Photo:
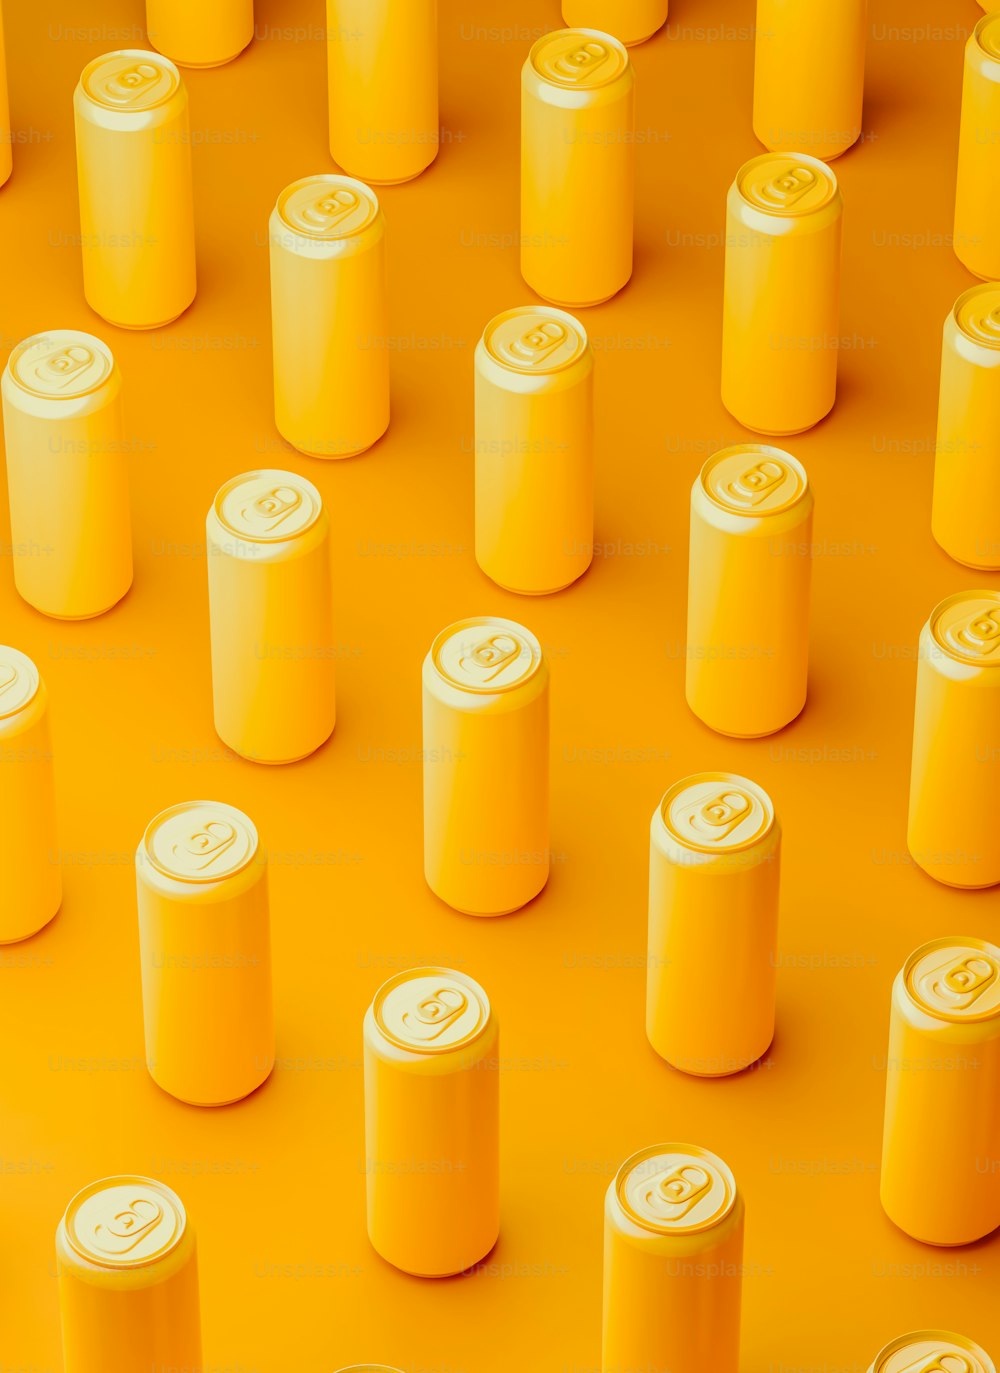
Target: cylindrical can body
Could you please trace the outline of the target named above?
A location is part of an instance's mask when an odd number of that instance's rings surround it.
[[[668,16],[668,0],[562,0],[562,17],[567,28],[597,30],[611,35],[627,46],[639,44],[651,37],[666,23]]]
[[[950,1331],[929,1329],[916,1331],[893,1340],[878,1354],[867,1373],[998,1373],[994,1361],[980,1346],[964,1336]]]
[[[665,795],[651,822],[646,1019],[647,1036],[655,1051],[675,1068],[695,1075],[718,1076],[741,1071],[764,1055],[774,1034],[781,831],[769,796],[754,783],[733,773],[700,773],[676,783]]]
[[[523,594],[545,594],[568,586],[589,568],[593,550],[593,354],[584,328],[571,316],[550,306],[511,310],[494,318],[487,326],[475,353],[475,549],[478,566],[497,584]]]
[[[966,45],[961,107],[953,243],[957,257],[974,275],[987,280],[1000,280],[1000,11],[993,10],[978,22]]]
[[[267,869],[255,827],[245,814],[221,802],[189,802],[169,808],[150,822],[136,856],[140,951],[147,1068],[159,1086],[176,1098],[194,1105],[213,1106],[240,1100],[261,1085],[273,1068],[274,1048]]]
[[[345,176],[325,175],[298,180],[281,193],[269,224],[275,411],[276,424],[283,437],[300,451],[318,457],[341,457],[367,450],[385,431],[389,422],[389,345],[384,217],[371,189]]]
[[[753,126],[755,135],[769,150],[798,154],[804,152],[828,162],[855,144],[861,133],[868,12],[868,0],[841,0],[818,11],[813,0],[757,0],[755,39]]]
[[[128,50],[97,57],[85,68],[74,95],[84,290],[88,304],[104,319],[122,328],[149,329],[169,323],[190,306],[196,291],[195,249],[188,97],[180,74],[169,60],[149,50]]]
[[[75,620],[98,615],[114,606],[130,589],[133,571],[127,451],[123,431],[120,372],[107,345],[88,334],[66,329],[33,336],[19,344],[10,356],[0,384],[5,432],[14,578],[18,593],[42,614]]]
[[[739,1359],[744,1222],[744,1204],[729,1167],[719,1158],[698,1146],[670,1143],[642,1150],[624,1163],[607,1191],[605,1204],[602,1373],[738,1373]]]
[[[499,1234],[499,1029],[485,991],[466,974],[427,966],[399,973],[381,987],[364,1019],[365,1118],[368,1234],[375,1251],[397,1268],[417,1276],[442,1276],[469,1270],[491,1251]]]
[[[934,940],[913,953],[894,982],[889,1035],[880,1199],[889,1218],[907,1234],[924,1243],[952,1246],[976,1241],[1000,1226],[1000,949],[979,939],[962,937]]]
[[[932,512],[932,532],[939,545],[955,560],[969,566],[993,570],[1000,569],[1000,286],[980,285],[961,295],[945,322],[940,385]]]
[[[137,1373],[141,1370],[184,1370],[188,1373],[201,1373],[202,1360],[196,1240],[179,1197],[167,1186],[149,1178],[121,1175],[95,1182],[76,1195],[59,1224],[56,1237],[56,1264],[60,1303],[65,1373]]]
[[[835,401],[839,340],[842,201],[834,173],[820,161],[807,155],[768,154],[753,159],[740,170],[728,194],[722,347],[722,401],[728,411],[745,427],[764,434],[787,435],[811,428],[829,412]]]
[[[10,119],[2,7],[0,7],[0,187],[4,184],[12,173],[12,156],[13,134]]]
[[[548,802],[549,798],[549,672],[538,640],[526,628],[506,619],[483,617],[457,622],[437,636],[423,664],[423,782],[425,879],[433,892],[454,909],[474,915],[501,915],[522,907],[543,889],[549,874]]]
[[[35,934],[57,914],[62,896],[56,816],[54,776],[46,690],[34,663],[18,650],[0,645],[0,891],[0,944],[16,942]]]
[[[988,887],[1000,882],[1000,826],[997,821],[1000,792],[1000,592],[983,590],[959,593],[938,604],[920,633],[919,645],[907,839],[910,855],[929,875],[946,884],[966,888]]]
[[[691,710],[715,732],[740,737],[759,737],[783,728],[801,712],[807,698],[808,628],[811,571],[813,496],[803,467],[793,456],[779,449],[757,445],[740,445],[721,450],[706,462],[692,489],[690,536],[686,662],[686,699]]]
[[[200,0],[146,0],[146,21],[149,40],[157,50],[179,65],[200,68],[219,66],[228,62],[240,54],[252,40],[254,31],[253,0],[213,0],[209,5]]]
[[[350,175],[375,184],[393,184],[415,178],[436,159],[440,137],[438,98],[438,0],[326,0],[330,151],[334,161]]]
[[[634,146],[634,74],[625,46],[609,34],[590,29],[566,29],[547,34],[535,43],[522,70],[520,255],[522,278],[539,296],[555,304],[572,307],[597,304],[614,296],[630,279],[633,261]]]
[[[208,576],[215,731],[230,748],[252,761],[275,764],[295,761],[317,750],[332,733],[335,722],[335,645],[333,637],[329,523],[319,492],[307,479],[285,471],[263,470],[236,476],[219,490],[207,519]]]

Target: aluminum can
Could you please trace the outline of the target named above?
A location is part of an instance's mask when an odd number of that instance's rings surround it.
[[[13,133],[10,120],[2,8],[0,6],[0,187],[8,180],[12,172],[12,157]]]
[[[383,1259],[409,1274],[430,1277],[468,1271],[491,1251],[499,1234],[499,1028],[484,989],[464,973],[424,966],[399,973],[381,986],[366,1014],[364,1024],[364,1075],[368,1237]]]
[[[979,1345],[959,1334],[942,1330],[919,1330],[893,1340],[876,1357],[867,1373],[997,1373],[994,1361]]]
[[[475,352],[475,549],[478,566],[498,585],[521,594],[544,594],[563,589],[584,574],[592,561],[594,509],[593,354],[584,327],[568,313],[541,305],[505,311],[489,322]]]
[[[200,0],[146,0],[147,31],[152,45],[175,63],[186,67],[205,68],[223,65],[238,56],[251,42],[254,32],[253,0],[213,0],[209,5]]]
[[[562,0],[562,16],[567,29],[596,29],[611,34],[626,46],[638,45],[651,37],[668,21],[668,0]]]
[[[977,23],[966,45],[960,121],[953,244],[957,257],[971,273],[985,280],[1000,280],[1000,11],[992,10]]]

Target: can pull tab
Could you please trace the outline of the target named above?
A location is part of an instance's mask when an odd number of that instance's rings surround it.
[[[968,1357],[955,1351],[940,1351],[922,1356],[902,1370],[901,1373],[976,1373],[976,1367]]]
[[[293,487],[285,486],[274,488],[257,496],[241,513],[248,525],[269,531],[275,528],[302,504],[302,494]]]
[[[998,306],[989,313],[981,318],[980,323],[980,328],[985,335],[992,340],[996,340],[1000,341],[1000,306]]]
[[[695,1164],[684,1164],[664,1172],[659,1176],[645,1194],[646,1205],[655,1213],[662,1214],[674,1221],[683,1219],[711,1189],[712,1182],[711,1175],[703,1168]]]
[[[138,63],[131,67],[124,68],[108,78],[104,85],[105,95],[109,101],[123,105],[130,104],[145,93],[160,78],[160,71],[151,63]]]
[[[18,670],[12,664],[0,663],[0,695],[2,695],[14,686],[18,679]]]
[[[759,192],[762,203],[769,208],[780,210],[790,208],[818,183],[817,174],[809,167],[797,166],[774,178],[760,187]]]
[[[477,644],[470,653],[460,658],[460,667],[471,676],[477,677],[483,682],[492,682],[520,652],[520,644],[512,636],[504,634],[495,634]]]
[[[562,54],[554,60],[553,67],[562,79],[579,82],[589,79],[593,74],[609,57],[609,50],[606,44],[592,40]]]
[[[705,802],[693,812],[690,818],[690,824],[700,837],[714,843],[722,842],[749,814],[752,807],[752,800],[746,792],[734,789],[730,789]]]
[[[758,505],[783,482],[787,475],[787,467],[782,463],[773,459],[766,459],[754,465],[729,484],[728,493],[734,501],[751,506]]]
[[[1000,970],[993,960],[982,954],[970,954],[965,957],[931,969],[922,980],[923,988],[930,1002],[948,1010],[964,1011],[969,1009],[1000,976]]]
[[[443,987],[429,996],[422,998],[413,1011],[404,1012],[401,1019],[411,1037],[422,1042],[430,1042],[436,1039],[466,1011],[469,999],[459,989],[452,987]]]
[[[85,346],[77,344],[64,347],[54,351],[42,359],[35,368],[35,376],[43,386],[48,387],[65,385],[73,381],[77,374],[86,369],[94,360],[93,352]]]
[[[195,831],[185,839],[182,846],[185,853],[191,858],[201,860],[197,865],[199,870],[203,871],[210,867],[215,860],[235,843],[237,836],[236,828],[227,821],[219,820],[206,823],[203,828]]]
[[[120,1256],[132,1251],[163,1219],[163,1208],[150,1198],[137,1198],[125,1209],[116,1213],[107,1223],[98,1222],[94,1229],[95,1246],[104,1253],[115,1256]]]
[[[361,203],[358,194],[349,188],[341,187],[331,193],[325,194],[302,208],[301,213],[302,220],[309,228],[323,232],[329,231],[358,209]]]
[[[982,611],[973,616],[967,623],[956,632],[956,639],[964,650],[982,657],[990,656],[1000,648],[1000,610],[996,611]]]
[[[568,336],[566,328],[558,321],[550,320],[527,331],[510,343],[507,352],[512,361],[520,365],[535,366],[548,357],[566,341]]]

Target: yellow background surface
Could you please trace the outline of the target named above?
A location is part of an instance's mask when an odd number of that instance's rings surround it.
[[[1000,936],[998,892],[960,893],[934,884],[906,858],[905,820],[917,633],[933,604],[967,585],[1000,583],[953,565],[930,539],[929,508],[941,321],[970,279],[949,248],[963,43],[982,10],[971,0],[873,0],[864,141],[836,164],[846,205],[840,394],[831,418],[788,444],[809,470],[817,497],[811,692],[804,716],[770,741],[727,742],[696,722],[683,701],[688,491],[705,455],[746,438],[718,398],[725,191],[740,163],[760,150],[751,132],[752,0],[676,0],[667,32],[632,52],[637,74],[637,259],[630,287],[584,317],[597,351],[598,557],[584,581],[554,598],[521,600],[486,581],[472,557],[472,352],[492,314],[528,300],[516,256],[519,71],[532,38],[560,24],[556,0],[442,0],[442,150],[419,181],[383,192],[391,268],[393,412],[389,435],[363,458],[325,465],[296,455],[272,424],[266,222],[278,191],[291,180],[327,168],[323,12],[316,0],[257,0],[258,41],[231,66],[184,75],[190,89],[200,286],[193,309],[164,332],[131,335],[103,325],[82,300],[72,116],[72,89],[85,62],[102,51],[146,42],[137,0],[6,0],[16,170],[0,196],[3,353],[38,329],[75,326],[105,337],[121,361],[131,442],[137,576],[130,596],[105,619],[73,625],[44,620],[13,592],[6,501],[0,502],[0,639],[32,655],[51,689],[66,897],[59,918],[33,941],[0,950],[0,1370],[60,1368],[52,1234],[66,1202],[87,1181],[120,1170],[152,1173],[180,1191],[200,1235],[206,1369],[236,1373],[322,1373],[365,1358],[419,1373],[589,1373],[599,1365],[602,1197],[613,1170],[631,1151],[662,1138],[702,1142],[730,1162],[748,1201],[745,1373],[861,1373],[885,1340],[921,1324],[951,1326],[1000,1351],[998,1240],[937,1252],[897,1233],[878,1207],[878,1173],[890,980],[919,942],[948,932]],[[482,980],[500,1013],[504,1064],[502,1239],[481,1272],[437,1283],[406,1278],[375,1257],[365,1237],[360,1022],[375,988],[395,970],[423,960],[451,964]],[[241,1105],[212,1113],[182,1106],[155,1088],[144,1070],[132,852],[148,820],[167,804],[207,795],[246,809],[270,850],[279,1064],[267,1086]],[[665,787],[688,772],[719,767],[748,773],[772,794],[785,829],[778,1034],[764,1064],[728,1081],[698,1081],[669,1070],[648,1047],[643,1029],[648,819]],[[435,632],[453,619],[485,611],[524,620],[546,645],[552,662],[553,875],[546,893],[520,915],[491,922],[457,916],[428,893],[421,874],[420,662]],[[212,733],[203,516],[223,479],[261,464],[301,471],[319,486],[332,516],[340,669],[336,735],[308,762],[268,771],[230,756]]]

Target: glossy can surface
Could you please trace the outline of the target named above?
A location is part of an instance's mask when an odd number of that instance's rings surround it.
[[[959,259],[974,275],[987,280],[1000,280],[1000,13],[994,10],[979,21],[966,45],[960,121],[954,225],[954,248]]]
[[[146,17],[149,40],[154,47],[177,64],[197,68],[223,65],[240,54],[252,40],[254,31],[253,0],[211,0],[210,4],[201,0],[146,0]]]
[[[627,46],[637,45],[651,37],[666,23],[668,16],[668,0],[562,0],[562,15],[564,23],[568,29],[595,29],[612,35]]]
[[[957,1333],[941,1330],[919,1330],[892,1341],[876,1357],[867,1373],[997,1373],[994,1361],[979,1345]]]

